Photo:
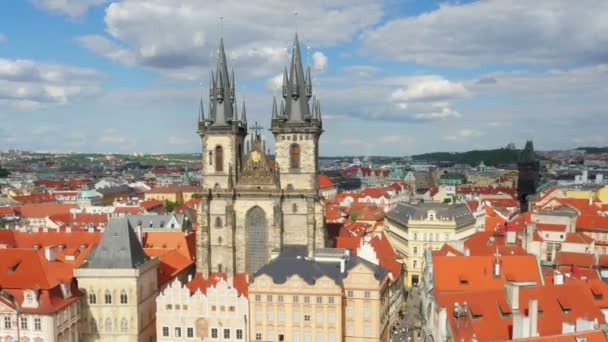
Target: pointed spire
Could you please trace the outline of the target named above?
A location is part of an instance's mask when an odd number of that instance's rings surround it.
[[[231,69],[230,89],[230,99],[233,103],[235,100],[235,84],[234,73],[234,69]]]
[[[202,96],[200,100],[199,117],[199,124],[204,122],[205,118],[204,117],[204,112],[203,101]]]
[[[232,121],[236,123],[237,122],[239,121],[238,112],[238,103],[235,101],[233,104],[233,114]]]
[[[285,102],[283,101],[281,101],[281,107],[280,114],[283,118],[286,115],[285,110]]]
[[[277,105],[276,101],[276,97],[273,97],[273,101],[272,114],[272,118],[274,119],[278,118]]]
[[[525,146],[520,155],[519,163],[525,163],[536,162],[535,152],[534,150],[533,143],[531,140],[527,140]]]
[[[242,107],[241,120],[243,124],[245,124],[247,123],[246,114],[246,110],[245,101],[243,101]]]
[[[312,95],[312,81],[310,69],[310,66],[307,67],[307,72],[305,84],[306,88],[306,95],[309,100]]]
[[[210,78],[209,91],[210,101],[214,101],[215,89],[216,87],[214,74],[212,70],[210,72]]]
[[[285,65],[283,76],[282,90],[282,94],[283,98],[287,98],[288,94],[288,87],[289,83],[288,76],[287,68]]]

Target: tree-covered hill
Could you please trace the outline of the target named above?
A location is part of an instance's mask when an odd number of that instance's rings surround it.
[[[412,156],[413,159],[419,161],[423,160],[430,161],[445,161],[473,165],[478,165],[480,161],[484,161],[485,164],[494,166],[502,164],[509,164],[516,163],[519,157],[521,151],[516,149],[502,148],[497,149],[487,150],[475,150],[464,152],[436,152],[417,155]]]

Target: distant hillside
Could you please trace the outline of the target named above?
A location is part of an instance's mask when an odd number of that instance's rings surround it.
[[[514,149],[500,148],[501,149],[483,150],[474,150],[472,151],[452,153],[448,152],[438,152],[421,154],[412,156],[413,160],[444,161],[473,165],[477,165],[483,160],[485,164],[494,166],[502,164],[507,164],[516,163],[519,157],[521,150]]]
[[[591,154],[608,153],[608,147],[580,147],[575,150],[581,150],[586,152],[587,153]]]

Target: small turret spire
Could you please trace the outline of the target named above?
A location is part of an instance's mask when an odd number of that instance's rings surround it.
[[[309,100],[312,95],[312,80],[311,76],[310,67],[309,65],[307,68],[306,82],[305,80],[306,95]]]
[[[285,110],[285,105],[284,101],[281,101],[281,107],[280,114],[283,118],[286,115]]]
[[[273,97],[273,101],[272,114],[272,118],[274,119],[278,118],[277,105],[276,101],[276,97]]]
[[[288,86],[289,82],[287,68],[286,66],[284,69],[283,77],[282,90],[282,94],[283,98],[287,98],[288,94]]]
[[[233,103],[235,100],[235,84],[234,73],[234,69],[231,69],[230,89],[230,99]]]
[[[243,101],[242,107],[241,120],[243,124],[245,124],[247,123],[246,114],[246,110],[245,101]]]
[[[199,117],[199,124],[203,123],[205,119],[204,118],[204,111],[202,95],[200,100]]]
[[[214,74],[212,70],[210,72],[210,78],[209,91],[210,101],[214,101],[215,89],[216,87]]]

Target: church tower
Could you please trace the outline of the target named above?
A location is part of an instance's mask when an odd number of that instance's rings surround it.
[[[318,142],[322,129],[319,103],[314,99],[309,106],[312,93],[310,70],[304,74],[298,40],[296,35],[290,73],[285,72],[280,113],[275,100],[272,111],[271,127],[276,143],[275,161],[267,159],[266,147],[261,133],[262,127],[256,123],[250,128],[254,133],[246,139],[248,130],[244,105],[239,118],[235,104],[234,76],[229,77],[222,41],[220,47],[217,71],[211,75],[209,117],[205,118],[201,108],[198,131],[203,143],[203,164],[202,179],[203,197],[199,214],[197,236],[197,269],[205,278],[212,272],[226,272],[229,278],[235,273],[245,272],[253,274],[269,261],[272,254],[281,250],[284,245],[302,245],[307,247],[309,253],[325,246],[325,234],[323,209],[318,190]]]
[[[202,140],[202,191],[204,195],[198,220],[199,226],[197,233],[197,270],[207,277],[210,271],[233,271],[234,267],[230,265],[231,258],[224,255],[231,253],[230,240],[225,241],[228,234],[222,234],[227,230],[232,230],[234,223],[233,198],[231,194],[238,175],[236,171],[241,167],[245,138],[247,134],[247,125],[244,103],[241,115],[239,118],[235,92],[234,70],[229,77],[223,39],[220,39],[216,72],[211,72],[209,88],[209,114],[205,118],[203,102],[201,98],[198,126],[198,133]],[[212,254],[216,256],[215,260],[211,259]],[[212,231],[211,226],[217,229]]]
[[[275,138],[276,158],[281,174],[281,187],[288,192],[293,191],[309,191],[314,192],[318,190],[318,148],[320,135],[323,133],[319,101],[314,96],[310,105],[309,101],[312,96],[312,80],[309,66],[304,74],[298,38],[296,33],[293,47],[290,71],[284,70],[282,90],[282,97],[280,109],[277,109],[276,98],[273,103],[271,130]]]
[[[529,207],[529,196],[536,194],[539,178],[540,165],[536,158],[532,141],[527,141],[524,148],[521,153],[518,163],[518,179],[517,188],[518,200],[520,204],[520,212],[523,213],[528,211]]]

